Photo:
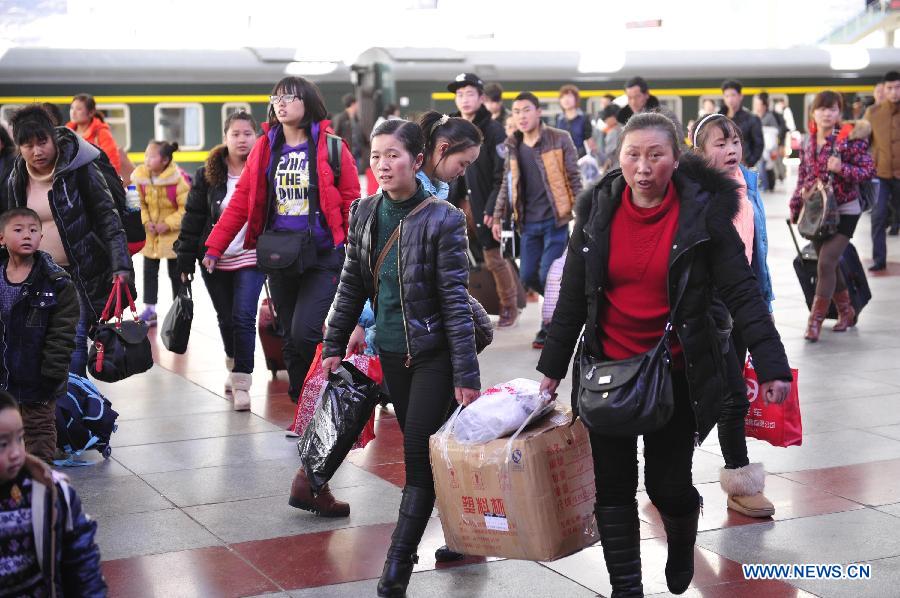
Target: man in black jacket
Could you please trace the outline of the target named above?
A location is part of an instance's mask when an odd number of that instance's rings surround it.
[[[499,244],[493,237],[491,232],[496,201],[503,179],[506,134],[503,125],[492,118],[490,111],[485,106],[484,83],[477,75],[470,73],[461,73],[446,88],[455,95],[455,102],[459,112],[453,115],[462,117],[474,123],[482,132],[483,142],[479,156],[460,178],[452,184],[449,199],[455,205],[460,206],[467,197],[476,234],[476,239],[483,253],[486,266],[495,279],[500,306],[499,329],[513,326],[518,318],[517,295],[515,273],[508,261],[503,258]]]
[[[765,145],[762,132],[762,124],[758,117],[743,109],[742,102],[742,84],[735,80],[726,80],[721,87],[725,106],[719,112],[725,114],[737,124],[741,131],[743,139],[743,162],[746,166],[751,168],[755,166],[762,156]]]
[[[649,92],[649,87],[647,82],[643,78],[638,76],[630,79],[625,83],[624,88],[629,103],[619,111],[617,116],[618,121],[622,124],[626,124],[633,115],[643,112],[657,110],[660,106],[659,100]]]

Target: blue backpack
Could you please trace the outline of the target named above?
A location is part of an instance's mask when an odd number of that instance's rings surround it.
[[[68,454],[68,461],[89,449],[97,449],[106,459],[111,455],[110,438],[117,428],[116,421],[119,414],[113,409],[110,401],[104,397],[92,382],[86,378],[70,373],[66,395],[57,399],[56,410],[57,446]]]

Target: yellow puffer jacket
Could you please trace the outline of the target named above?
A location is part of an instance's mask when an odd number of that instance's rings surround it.
[[[151,222],[159,224],[163,223],[169,227],[165,233],[157,234],[147,229],[145,246],[141,252],[143,256],[154,259],[175,259],[177,256],[173,248],[174,244],[178,237],[190,187],[179,172],[176,163],[172,162],[159,176],[152,176],[145,165],[138,166],[132,174],[131,181],[136,186],[141,197],[141,209],[142,221],[145,227]],[[171,202],[167,188],[170,184],[176,186],[176,206]]]

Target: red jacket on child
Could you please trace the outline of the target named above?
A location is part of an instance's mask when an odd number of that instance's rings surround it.
[[[244,245],[244,249],[255,249],[258,236],[265,230],[268,211],[268,186],[270,182],[267,176],[276,130],[265,122],[262,126],[265,135],[258,138],[248,157],[245,167],[227,207],[212,230],[206,242],[207,255],[220,258],[244,224],[248,225]],[[311,139],[316,145],[316,168],[320,209],[331,233],[335,246],[345,243],[349,222],[349,210],[352,202],[360,197],[359,179],[354,159],[345,142],[342,143],[340,180],[335,187],[334,174],[328,160],[327,143],[327,134],[334,134],[328,119],[313,124]]]

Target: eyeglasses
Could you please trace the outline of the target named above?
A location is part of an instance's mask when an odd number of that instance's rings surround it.
[[[302,101],[302,97],[295,94],[283,94],[281,95],[271,95],[269,99],[271,105],[275,105],[281,103],[282,101],[286,104],[290,104],[296,100]]]

